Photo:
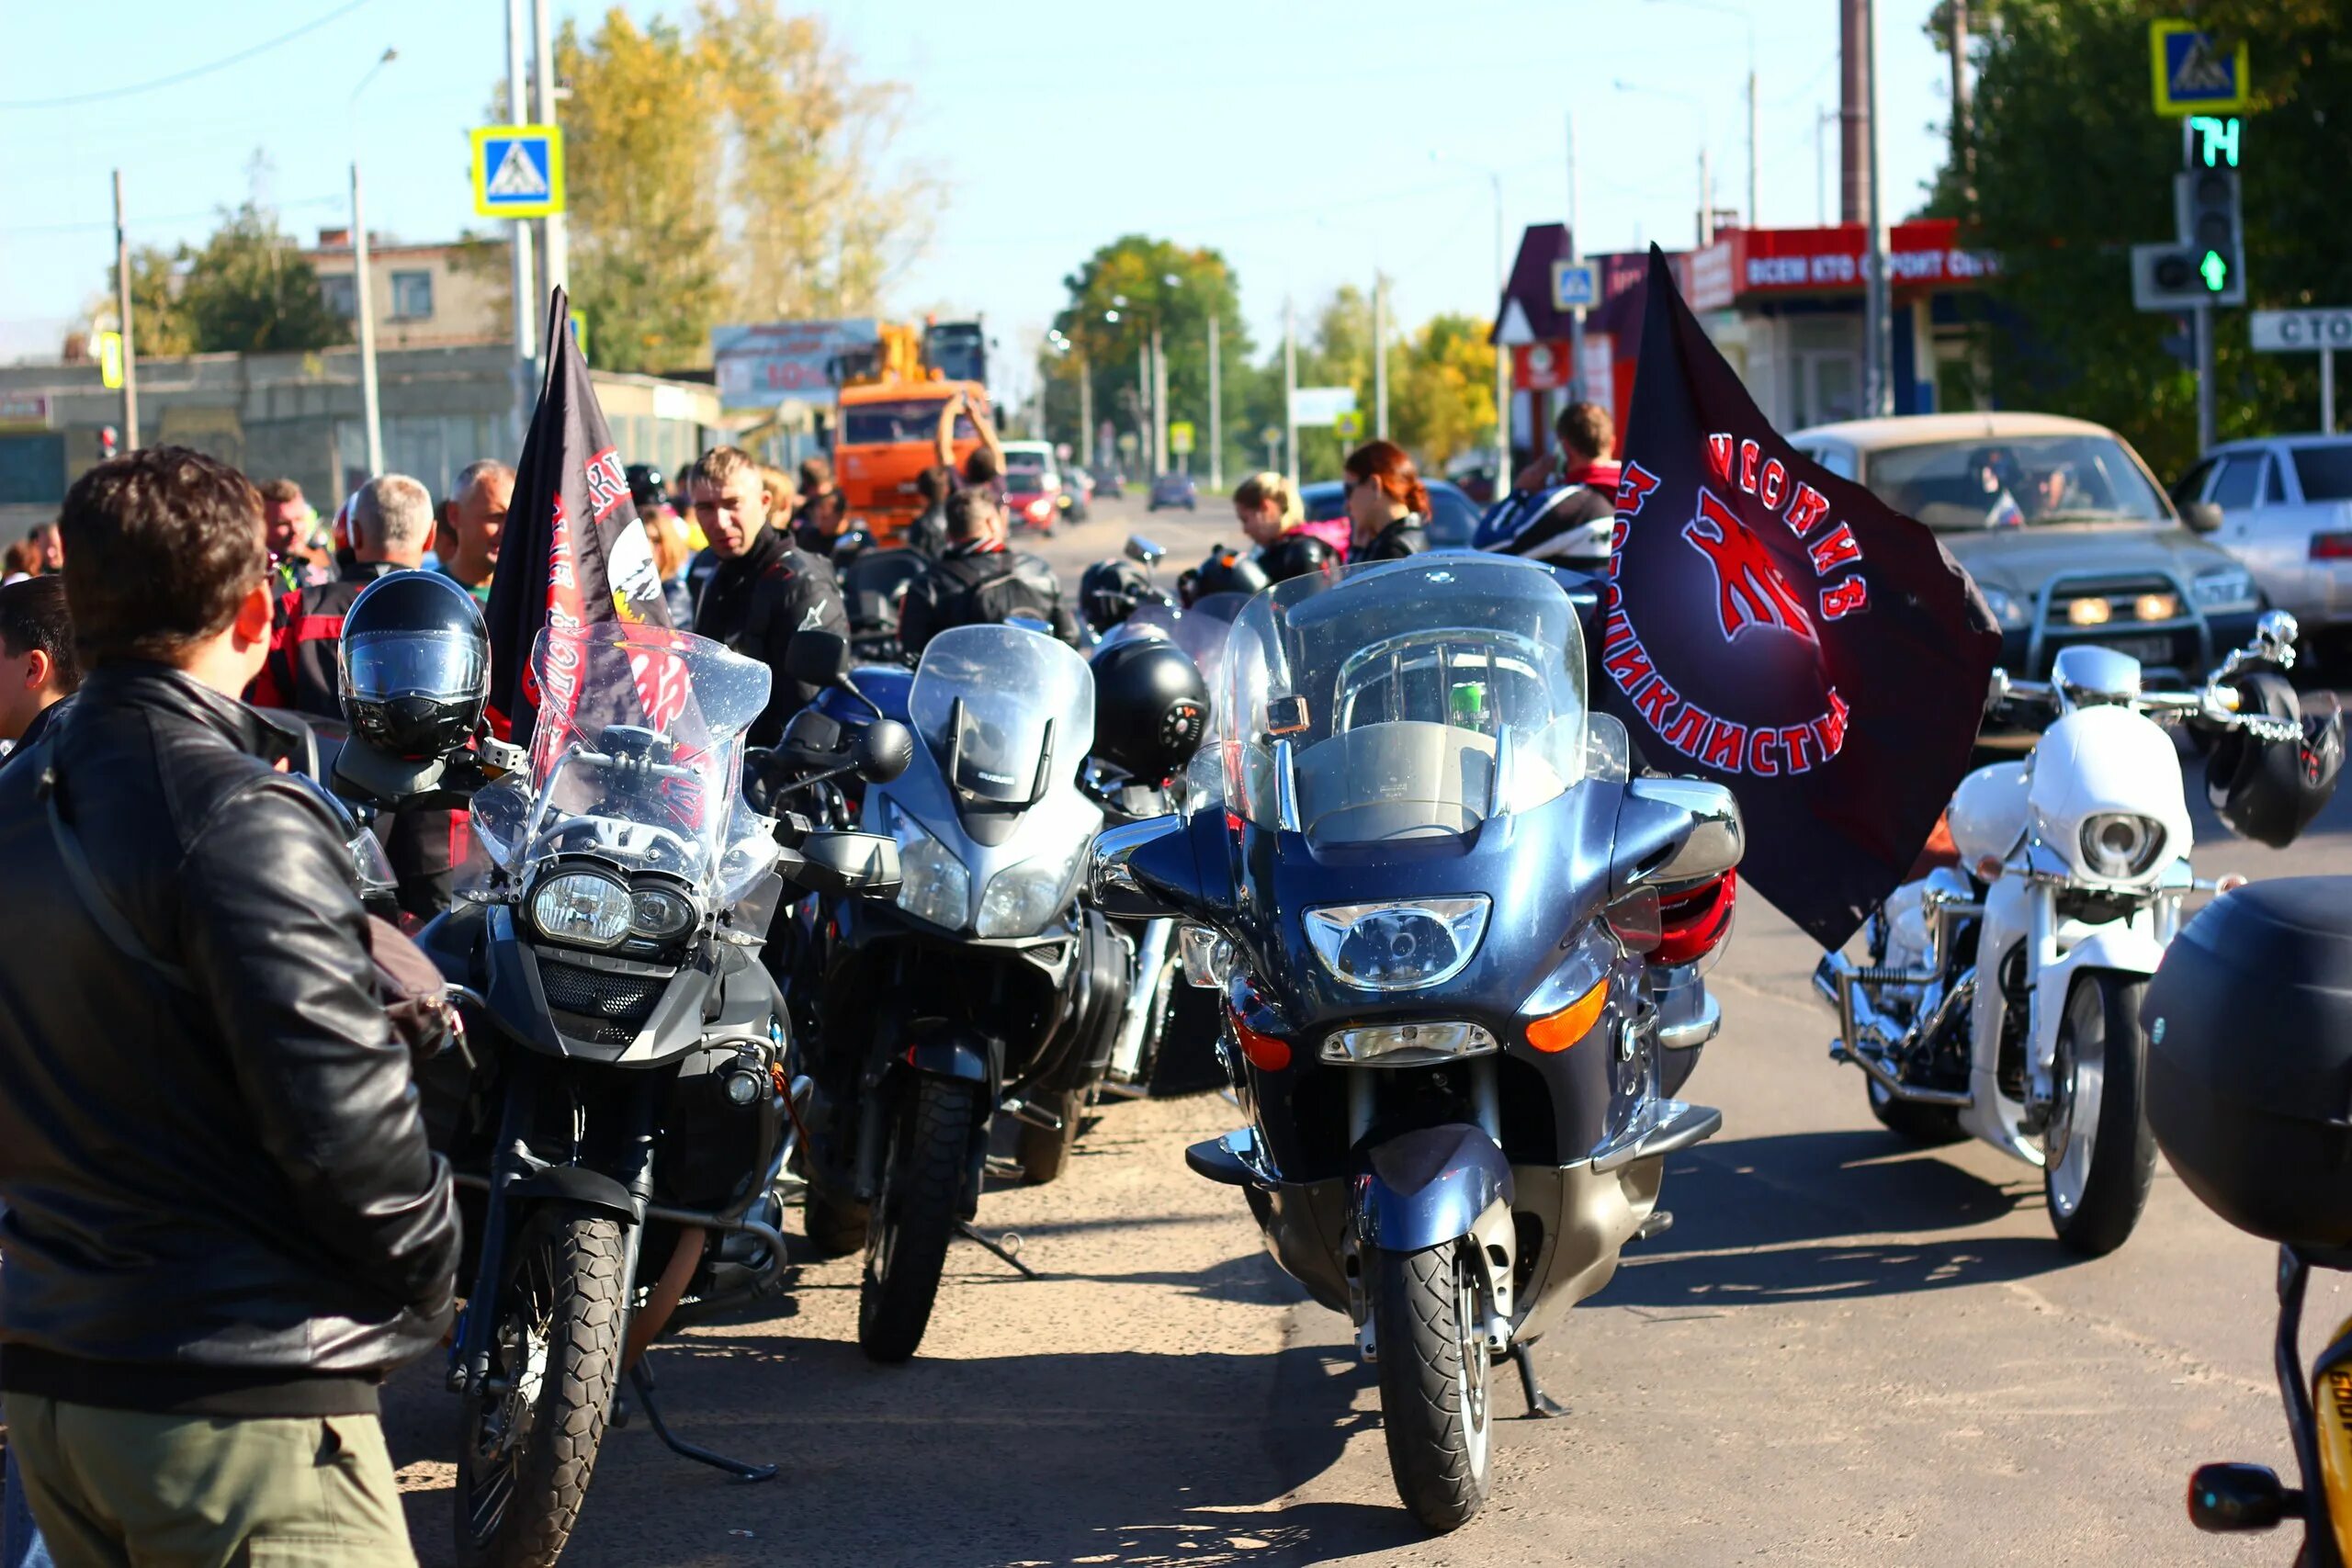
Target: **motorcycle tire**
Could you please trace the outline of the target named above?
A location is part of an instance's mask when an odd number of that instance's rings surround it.
[[[492,1331],[492,1381],[514,1384],[511,1396],[474,1392],[464,1396],[456,1491],[457,1560],[467,1568],[553,1568],[575,1527],[596,1460],[620,1370],[627,1283],[622,1277],[627,1250],[621,1222],[607,1214],[560,1204],[534,1211],[518,1234],[498,1296],[499,1322]],[[529,1445],[502,1455],[491,1451],[503,1432],[525,1427]],[[534,1360],[542,1367],[536,1391],[524,1376]]]
[[[2153,1185],[2156,1149],[2145,1110],[2146,1042],[2138,1020],[2148,980],[2120,972],[2090,970],[2075,976],[2060,1023],[2055,1077],[2056,1102],[2045,1137],[2044,1199],[2061,1245],[2084,1257],[2102,1257],[2119,1247],[2135,1228]]]
[[[924,1336],[961,1212],[963,1185],[977,1117],[976,1085],[961,1080],[919,1075],[904,1098],[886,1162],[883,1188],[873,1208],[860,1295],[859,1343],[868,1359],[886,1364],[903,1363],[913,1356]]]
[[[1491,1482],[1491,1366],[1479,1317],[1473,1265],[1459,1241],[1411,1253],[1377,1252],[1372,1299],[1384,1432],[1393,1481],[1404,1504],[1429,1530],[1448,1532],[1473,1518],[1486,1499]]]
[[[1881,1125],[1911,1145],[1921,1147],[1945,1146],[1965,1140],[1968,1135],[1960,1125],[1956,1107],[1898,1100],[1888,1094],[1875,1080],[1865,1080],[1871,1111]]]
[[[805,1236],[821,1257],[839,1258],[859,1251],[866,1243],[869,1227],[869,1208],[848,1199],[836,1199],[813,1184],[804,1194],[803,1228]]]
[[[1016,1153],[1026,1182],[1034,1186],[1049,1183],[1062,1175],[1080,1135],[1088,1100],[1083,1090],[1064,1090],[1038,1096],[1040,1100],[1061,1118],[1062,1127],[1056,1132],[1024,1122],[1019,1124]]]

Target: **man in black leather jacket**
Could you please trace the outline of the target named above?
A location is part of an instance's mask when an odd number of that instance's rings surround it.
[[[303,784],[275,768],[286,739],[236,699],[268,651],[272,604],[258,495],[236,471],[187,449],[156,446],[99,465],[76,482],[64,502],[68,602],[89,671],[69,717],[0,778],[0,853],[13,893],[0,906],[0,1386],[32,1511],[61,1563],[245,1563],[273,1550],[349,1564],[413,1562],[376,1408],[385,1371],[434,1348],[449,1324],[458,1235],[447,1167],[427,1148],[407,1052],[395,1043],[373,988],[364,919],[332,816]]]
[[[1080,639],[1076,620],[1063,602],[1059,585],[1050,567],[1038,558],[1008,547],[1008,527],[1001,508],[986,490],[967,487],[947,499],[945,512],[949,546],[923,576],[910,583],[900,611],[899,643],[908,658],[917,658],[933,636],[959,626],[1001,623],[1018,615],[1045,621],[1059,638],[1075,646]]]
[[[794,713],[816,699],[818,689],[794,681],[786,675],[786,654],[792,638],[800,630],[820,629],[849,637],[848,613],[830,565],[795,546],[789,529],[771,520],[772,496],[753,458],[738,448],[721,446],[705,453],[690,473],[693,509],[719,561],[701,589],[695,614],[695,632],[769,665],[773,679],[769,704],[747,733],[751,746],[773,746]]]

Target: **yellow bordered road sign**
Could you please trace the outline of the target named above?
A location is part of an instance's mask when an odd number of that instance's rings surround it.
[[[2249,103],[2249,51],[2245,42],[2225,50],[2215,37],[2194,22],[2160,19],[2150,24],[2150,44],[2154,111],[2161,116],[2211,115],[2244,111]]]
[[[492,218],[526,219],[558,215],[566,209],[561,130],[557,125],[511,125],[476,128],[471,133],[475,210],[481,215]]]

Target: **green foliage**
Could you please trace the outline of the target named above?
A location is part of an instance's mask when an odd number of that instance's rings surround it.
[[[315,270],[278,226],[275,214],[250,199],[224,219],[200,250],[184,255],[187,269],[179,286],[176,307],[195,352],[304,352],[347,342],[350,326],[327,308]],[[143,323],[137,323],[141,352],[150,351]],[[151,272],[149,288],[164,288]]]
[[[141,357],[172,356],[196,353],[196,333],[179,296],[178,273],[184,253],[148,245],[130,253],[130,288],[135,349]],[[107,269],[105,301],[98,313],[117,326],[112,268]]]
[[[2070,413],[2116,426],[2169,479],[2195,459],[2195,379],[2163,340],[2187,329],[2168,317],[2139,314],[2130,302],[2130,245],[2173,235],[2172,175],[2182,168],[2180,123],[2152,112],[2147,31],[2150,20],[2181,15],[2178,0],[1999,0],[1980,48],[1972,135],[1973,206],[1955,168],[1945,169],[1928,210],[1962,218],[1969,240],[2000,253],[2005,271],[1991,290],[1993,387],[1999,404]],[[2352,247],[2347,249],[2337,174],[2352,163],[2352,13],[2329,0],[2211,0],[2193,9],[2212,28],[2248,41],[2257,103],[2245,121],[2242,183],[2250,309],[2352,303]],[[2221,437],[2317,427],[2316,357],[2251,353],[2244,310],[2215,311],[2217,418]]]
[[[1254,429],[1234,417],[1250,397],[1249,339],[1240,317],[1237,278],[1221,254],[1210,249],[1187,250],[1169,241],[1132,233],[1103,246],[1064,280],[1069,301],[1053,324],[1073,345],[1067,355],[1049,347],[1040,355],[1049,438],[1079,444],[1077,377],[1083,371],[1091,378],[1094,418],[1139,434],[1143,424],[1140,367],[1156,322],[1167,365],[1170,420],[1193,422],[1200,445],[1192,460],[1194,472],[1206,473],[1209,423],[1207,329],[1212,311],[1218,319],[1228,471],[1258,462],[1250,457]]]

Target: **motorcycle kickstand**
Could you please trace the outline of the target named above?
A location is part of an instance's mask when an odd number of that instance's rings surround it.
[[[662,1417],[654,1395],[654,1385],[648,1357],[642,1357],[629,1373],[629,1382],[654,1432],[666,1447],[682,1457],[726,1472],[741,1483],[752,1483],[773,1480],[778,1472],[776,1464],[753,1465],[736,1461],[684,1440],[673,1434]]]
[[[1527,1406],[1526,1416],[1531,1418],[1554,1418],[1567,1416],[1567,1411],[1543,1390],[1532,1364],[1531,1344],[1521,1342],[1512,1345],[1510,1354],[1519,1372]]]
[[[1019,1259],[1015,1253],[1019,1244],[1017,1235],[1008,1235],[1013,1244],[1012,1250],[1001,1243],[986,1235],[968,1221],[958,1221],[956,1233],[980,1247],[1028,1280],[1035,1280],[1042,1278],[1037,1271]]]

